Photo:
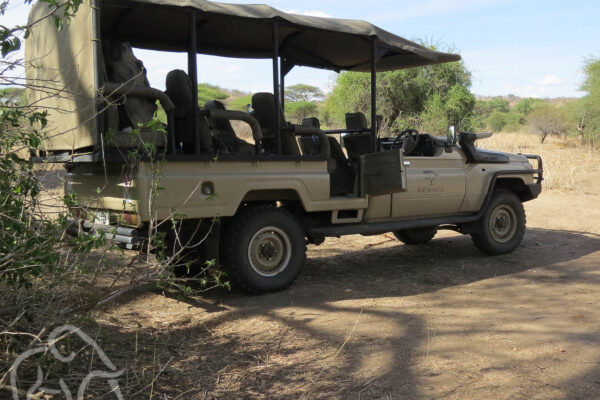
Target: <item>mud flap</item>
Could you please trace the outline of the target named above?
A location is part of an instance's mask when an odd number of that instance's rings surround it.
[[[368,195],[374,196],[399,192],[407,190],[407,183],[406,168],[403,162],[403,153],[402,149],[367,154],[360,156],[360,188],[361,196]]]

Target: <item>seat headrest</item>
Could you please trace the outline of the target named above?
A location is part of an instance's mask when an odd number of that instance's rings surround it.
[[[206,102],[204,106],[205,109],[209,109],[226,110],[226,109],[225,105],[221,102],[217,100],[211,100],[207,102]]]
[[[312,118],[304,118],[302,121],[301,125],[305,127],[309,127],[320,128],[320,123],[319,119],[315,117],[310,117]]]
[[[180,118],[184,117],[191,111],[193,99],[192,93],[192,83],[186,72],[182,70],[173,70],[167,74],[166,81],[166,93],[173,102],[175,106],[175,117]]]
[[[252,107],[254,110],[253,116],[257,119],[265,134],[266,137],[274,137],[274,130],[276,121],[274,114],[274,107],[275,99],[273,93],[262,92],[261,93],[257,93],[252,96]],[[286,124],[283,112],[280,107],[279,118],[280,116],[280,126],[284,127]]]
[[[345,115],[346,123],[346,128],[350,130],[351,129],[368,129],[367,120],[364,114],[360,112],[356,112],[354,113],[348,113]]]

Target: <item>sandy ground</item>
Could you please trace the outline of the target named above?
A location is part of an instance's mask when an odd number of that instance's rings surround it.
[[[144,353],[152,358],[152,367],[161,373],[151,383],[154,398],[363,399],[600,399],[600,178],[591,176],[584,192],[544,192],[539,200],[527,203],[528,229],[522,246],[512,254],[493,258],[479,254],[468,237],[442,231],[429,245],[408,247],[384,235],[366,238],[357,236],[328,240],[320,247],[311,246],[305,267],[295,284],[283,293],[254,297],[237,292],[213,291],[204,295],[184,298],[155,290],[133,293],[96,316],[96,322],[111,339],[105,346],[108,354],[119,351],[120,361],[134,367]]]

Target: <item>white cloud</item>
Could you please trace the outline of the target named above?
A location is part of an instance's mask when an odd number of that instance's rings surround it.
[[[562,84],[563,80],[557,76],[550,74],[546,74],[543,79],[538,81],[537,83],[542,86],[557,86]]]
[[[319,10],[302,11],[294,10],[289,10],[285,12],[287,13],[301,15],[318,17],[325,18],[331,18],[333,17],[329,14]]]

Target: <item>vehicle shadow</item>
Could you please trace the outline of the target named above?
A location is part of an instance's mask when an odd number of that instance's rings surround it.
[[[157,324],[149,305],[136,306],[136,293],[111,307],[122,308],[131,306],[130,317],[142,328],[126,332],[109,324],[101,326],[104,337],[112,338],[109,343],[135,371],[149,371],[171,359],[168,366],[154,382],[152,390],[189,398],[386,398],[419,398],[425,395],[430,377],[416,371],[415,363],[429,355],[432,329],[424,315],[404,308],[403,297],[436,292],[505,275],[526,273],[529,269],[559,269],[569,265],[569,280],[594,281],[600,279],[584,269],[571,268],[570,262],[600,250],[600,236],[588,233],[539,229],[529,229],[522,246],[512,254],[498,257],[483,256],[474,247],[468,237],[456,236],[443,237],[423,246],[405,246],[397,242],[386,242],[383,246],[366,250],[355,243],[355,248],[347,248],[348,240],[330,243],[324,251],[313,249],[297,282],[288,291],[262,296],[249,296],[237,291],[216,290],[200,296],[188,297],[169,294],[165,297],[164,324]],[[466,326],[443,335],[479,334],[477,328]],[[444,292],[436,297],[441,303],[446,295],[457,303],[458,293]],[[569,333],[557,328],[553,335],[569,340]],[[546,277],[527,276],[543,285]],[[183,318],[170,314],[170,310],[182,310]],[[502,313],[502,303],[488,307]],[[495,281],[490,288],[503,284]]]

